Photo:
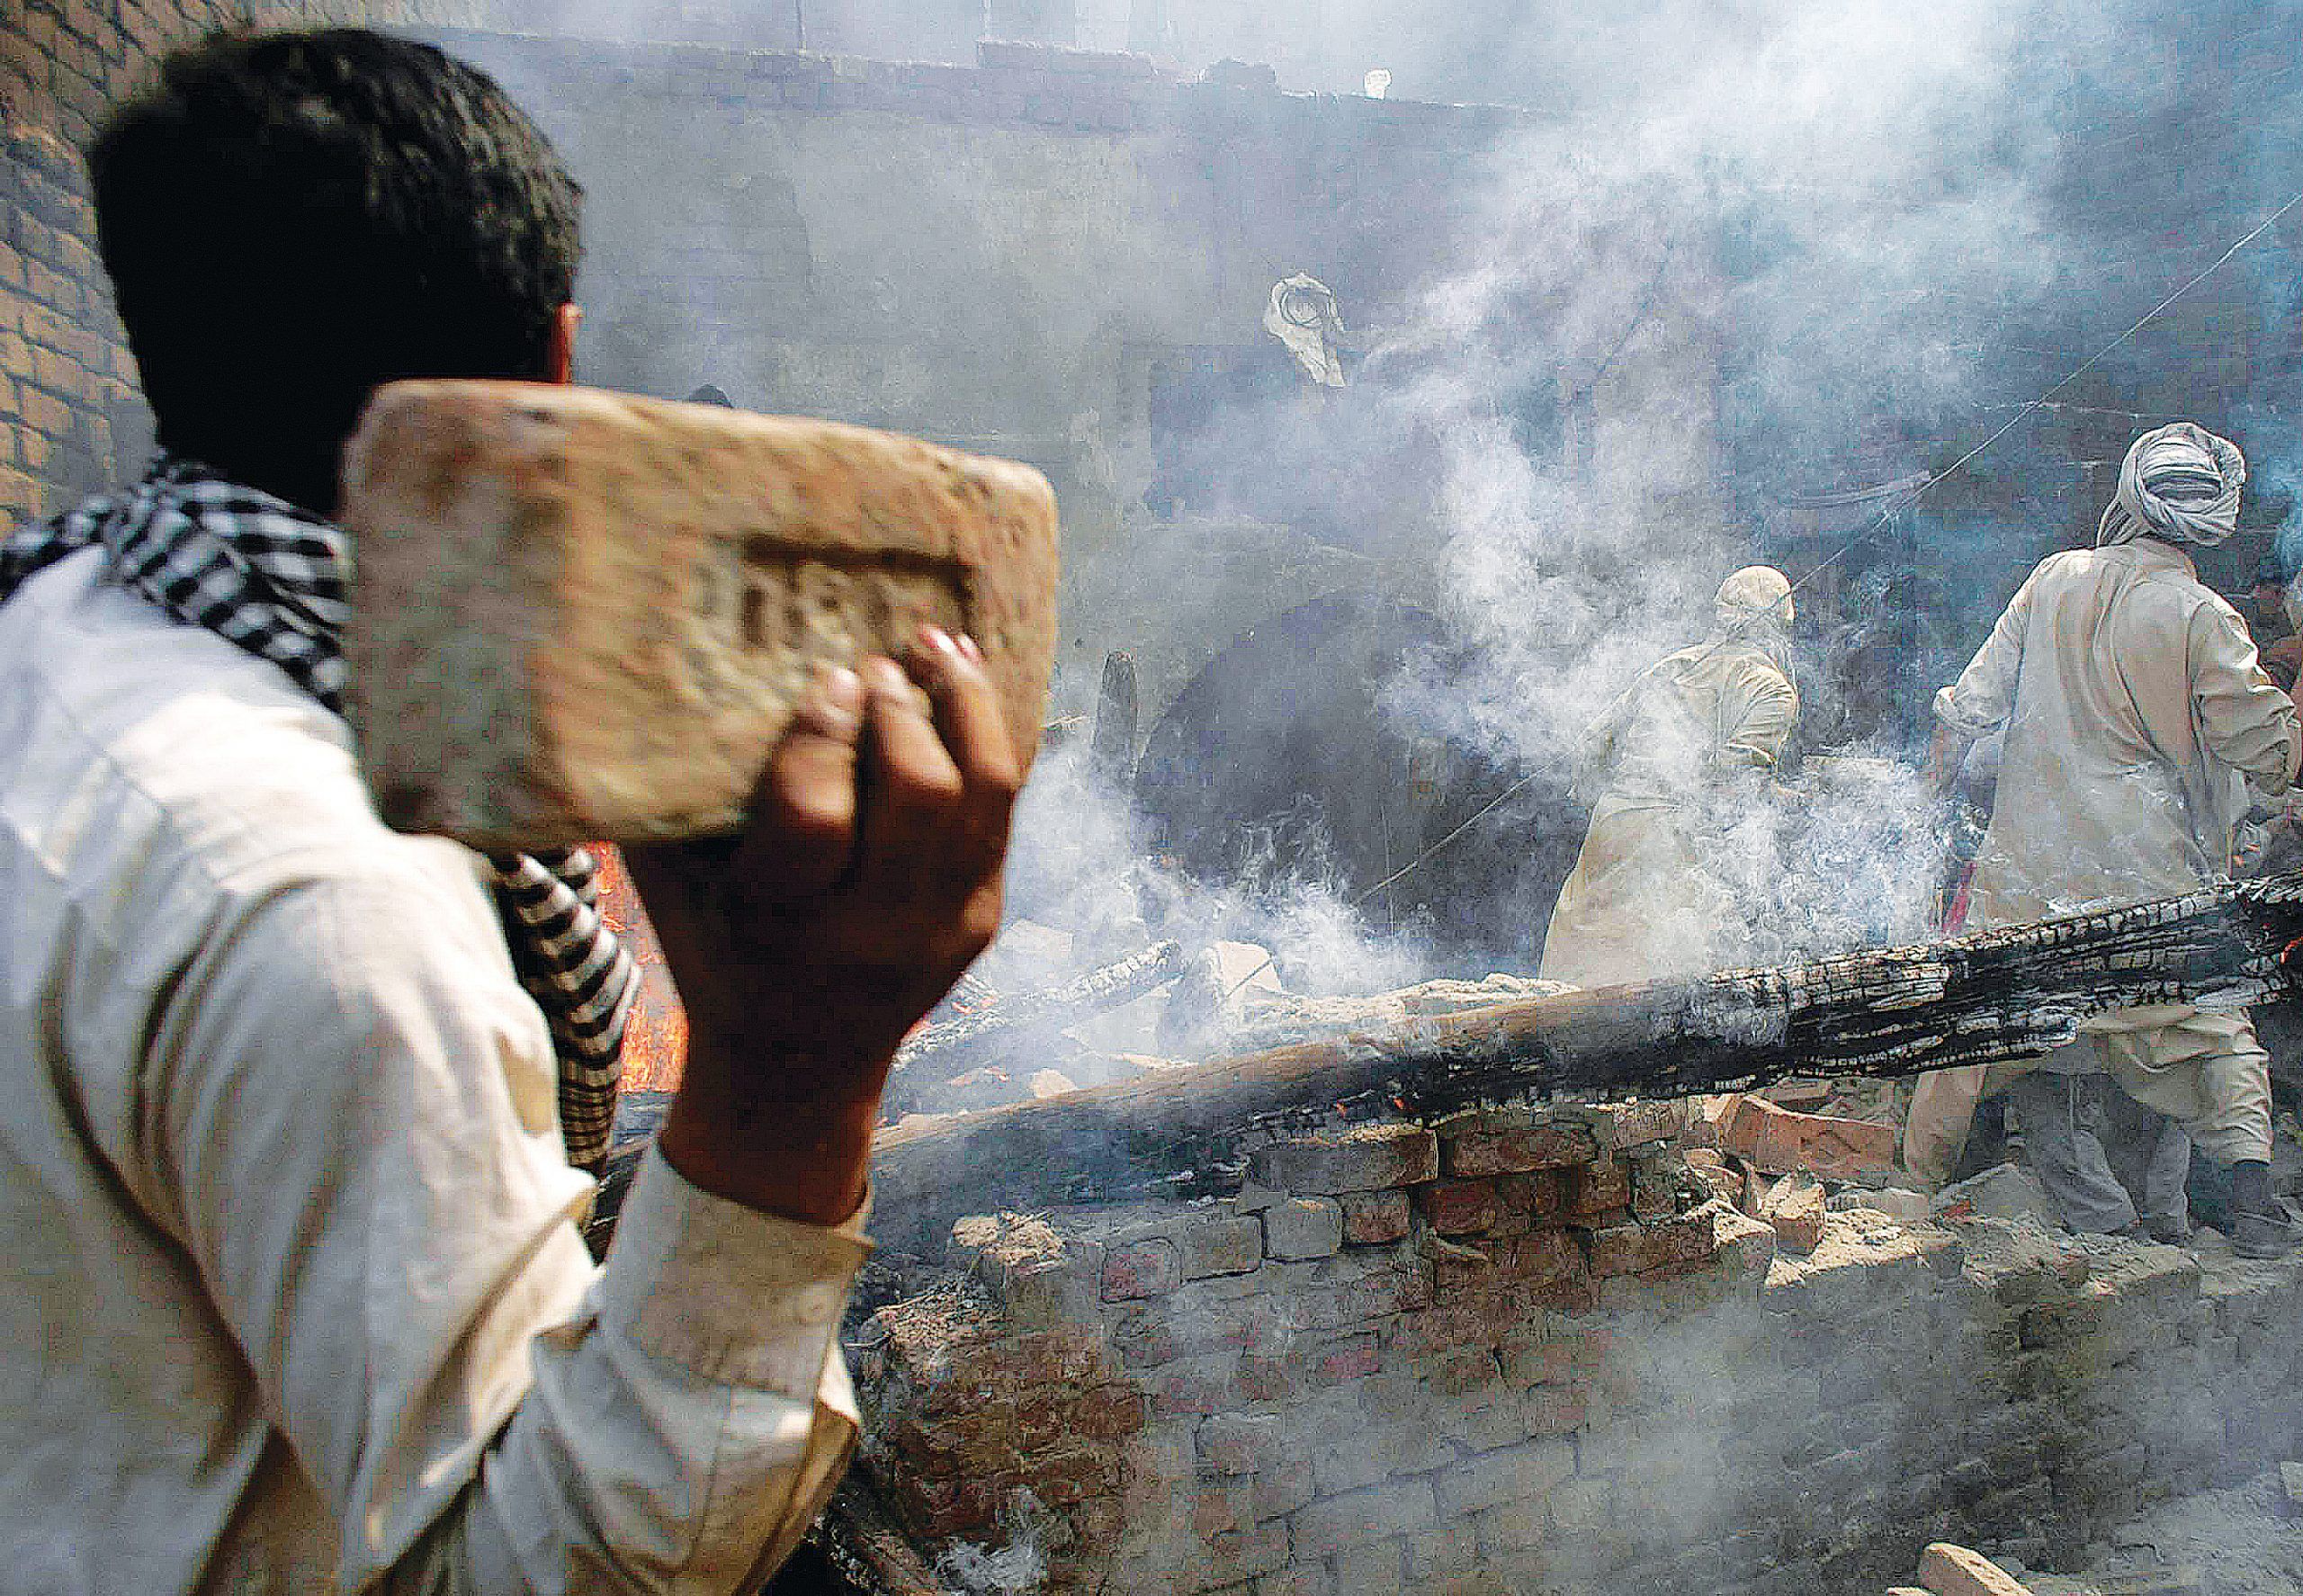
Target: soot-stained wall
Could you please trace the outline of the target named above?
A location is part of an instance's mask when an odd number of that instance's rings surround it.
[[[1059,709],[1090,708],[1105,651],[1129,648],[1143,669],[1146,724],[1207,659],[1257,622],[1339,587],[1369,585],[1366,550],[1418,525],[1406,484],[1369,480],[1349,392],[1322,396],[1295,375],[1261,321],[1277,280],[1304,271],[1332,288],[1349,328],[1383,328],[1460,260],[1493,141],[1525,119],[1519,112],[1283,94],[1261,75],[1188,83],[1142,57],[987,42],[974,67],[874,61],[808,54],[444,33],[441,41],[492,70],[542,121],[587,185],[586,380],[677,398],[711,381],[743,407],[853,419],[1030,462],[1049,474],[1064,508],[1068,571]],[[1302,426],[1262,431],[1288,441],[1250,461],[1209,418],[1242,403],[1259,415],[1299,410]],[[1298,512],[1307,498],[1342,507],[1314,525]]]

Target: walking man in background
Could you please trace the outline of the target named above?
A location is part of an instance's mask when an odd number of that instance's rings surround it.
[[[2296,781],[2303,736],[2295,703],[2266,677],[2239,615],[2200,581],[2182,545],[2214,546],[2234,532],[2245,466],[2235,445],[2185,422],[2145,434],[2128,453],[2093,549],[2058,551],[2031,572],[1959,679],[1937,695],[1933,769],[1947,783],[1967,742],[2004,728],[2004,750],[1992,820],[1970,883],[1968,930],[2187,893],[2228,874],[2234,829],[2248,806],[2245,783],[2275,795]],[[2132,1009],[2090,1022],[2053,1067],[2063,1075],[2107,1074],[2132,1102],[2179,1124],[2202,1152],[2234,1171],[2235,1249],[2248,1256],[2274,1256],[2290,1245],[2290,1228],[2270,1190],[2271,1101],[2268,1062],[2245,1014],[2176,1004]],[[1921,1079],[1904,1133],[1904,1161],[1915,1174],[1940,1182],[1957,1164],[1977,1098],[2031,1065],[1940,1071]],[[2153,1115],[2125,1129],[2119,1164],[2164,1171],[2134,1196],[2147,1208],[2164,1205],[2166,1151]],[[2078,1097],[2048,1085],[2019,1103],[2050,1147],[2074,1140],[2057,1109]],[[2092,1228],[2117,1228],[2099,1215],[2128,1199],[2094,1181]],[[2040,1170],[2053,1190],[2061,1161],[2051,1154]]]
[[[114,115],[90,155],[102,250],[165,451],[143,482],[7,540],[0,562],[0,1208],[13,1269],[0,1320],[0,1590],[60,1596],[152,1592],[749,1592],[785,1556],[845,1467],[858,1419],[835,1338],[864,1240],[865,1161],[893,1047],[990,938],[1017,769],[979,654],[963,640],[924,632],[911,669],[933,710],[890,659],[825,675],[766,764],[750,829],[739,842],[629,856],[690,1019],[683,1085],[596,1270],[577,1230],[606,1139],[627,967],[597,923],[579,861],[485,860],[453,843],[387,831],[356,775],[339,703],[348,536],[332,523],[339,450],[373,388],[411,375],[569,380],[578,193],[542,138],[490,80],[426,46],[346,30],[220,38],[171,56],[157,87]]]
[[[1757,565],[1734,573],[1716,590],[1713,634],[1704,642],[1666,657],[1644,672],[1587,734],[1581,785],[1596,789],[1587,836],[1548,924],[1541,976],[1586,987],[1707,973],[1739,961],[1748,914],[1716,866],[1720,835],[1760,798],[1797,722],[1799,700],[1790,675],[1791,588],[1780,571]]]

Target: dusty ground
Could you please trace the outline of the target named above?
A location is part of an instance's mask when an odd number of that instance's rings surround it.
[[[2037,1596],[2295,1596],[2303,1592],[2303,1516],[2291,1516],[2277,1470],[2242,1486],[2206,1493],[2163,1504],[2090,1549],[2089,1566],[2084,1574],[2057,1576],[2027,1571],[2025,1582]]]

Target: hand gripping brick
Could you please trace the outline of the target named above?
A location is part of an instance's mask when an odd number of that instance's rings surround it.
[[[449,835],[482,849],[528,849],[594,839],[636,843],[725,833],[738,828],[765,759],[819,662],[852,664],[872,652],[901,656],[920,621],[972,633],[982,646],[1020,762],[1036,749],[1055,642],[1057,517],[1051,489],[1033,469],[863,428],[560,387],[511,382],[414,381],[381,389],[345,453],[343,520],[354,536],[348,703],[363,771],[386,822],[401,830]]]

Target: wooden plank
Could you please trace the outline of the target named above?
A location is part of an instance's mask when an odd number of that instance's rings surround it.
[[[1150,1193],[1223,1190],[1235,1179],[1243,1142],[1295,1121],[1381,1107],[1430,1116],[1537,1093],[1671,1097],[1755,1087],[1788,1075],[1907,1075],[1935,1068],[2037,1056],[2070,1039],[2080,1019],[2121,1008],[2202,999],[2239,1005],[2290,987],[2283,957],[2303,936],[2303,873],[1911,947],[1867,950],[1781,970],[1724,972],[1701,980],[1574,991],[1420,1020],[1395,1029],[1302,1045],[883,1133],[874,1152],[874,1228],[884,1245],[909,1251],[938,1248],[953,1220],[965,1214]]]

